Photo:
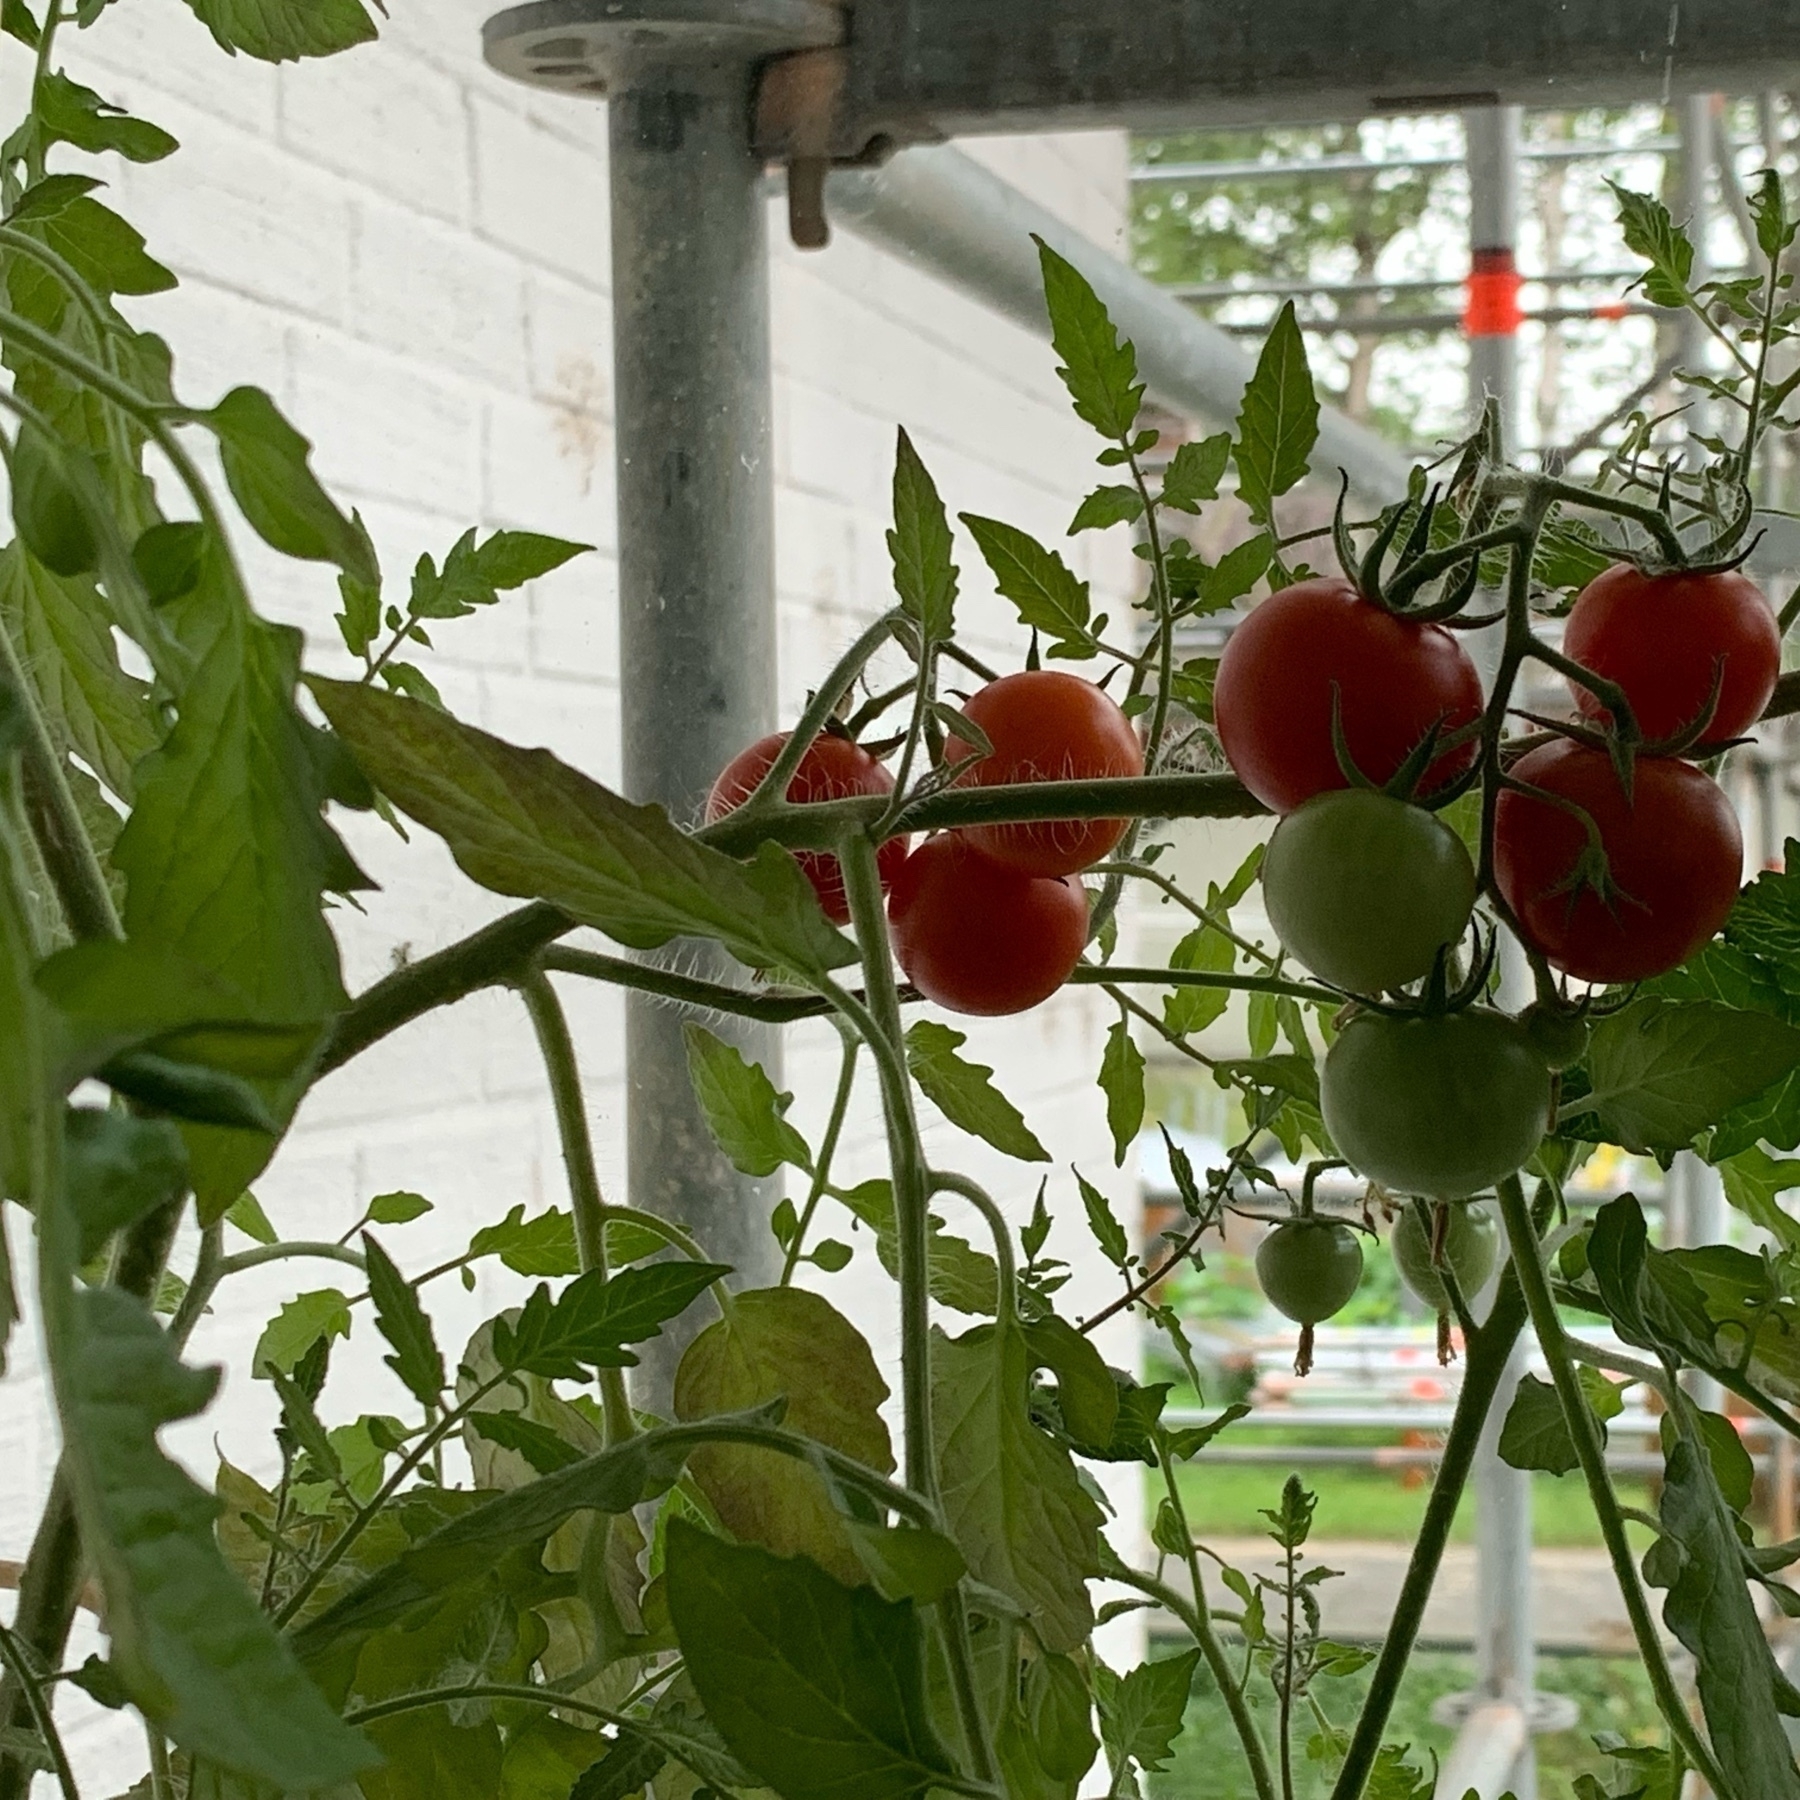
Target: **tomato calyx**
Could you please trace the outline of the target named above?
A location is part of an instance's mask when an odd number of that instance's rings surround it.
[[[1483,542],[1464,539],[1434,550],[1431,546],[1433,527],[1445,489],[1437,483],[1421,498],[1416,494],[1386,511],[1367,550],[1358,554],[1345,513],[1349,483],[1343,472],[1332,524],[1333,545],[1344,573],[1366,600],[1393,615],[1418,624],[1438,623],[1466,629],[1504,618],[1503,612],[1481,620],[1461,619],[1479,584]],[[1393,571],[1384,578],[1383,565],[1411,511],[1412,527],[1400,548]],[[1442,578],[1449,582],[1436,600],[1412,605],[1413,597],[1431,582]]]

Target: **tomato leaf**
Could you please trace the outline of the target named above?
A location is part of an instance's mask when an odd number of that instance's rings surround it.
[[[1497,1444],[1501,1459],[1515,1469],[1562,1475],[1577,1467],[1579,1459],[1555,1388],[1528,1372],[1521,1377]]]
[[[732,1163],[742,1174],[767,1177],[786,1163],[810,1172],[813,1160],[804,1139],[784,1115],[793,1097],[778,1092],[762,1067],[700,1025],[688,1023],[684,1033],[690,1077],[701,1110],[716,1141]]]
[[[1002,1322],[952,1339],[934,1328],[932,1340],[932,1382],[945,1523],[976,1577],[1018,1602],[1046,1649],[1072,1650],[1085,1641],[1094,1620],[1085,1580],[1099,1573],[1100,1509],[1081,1484],[1067,1452],[1039,1430],[1030,1417],[1027,1389],[1031,1356],[1017,1322]]]
[[[1121,341],[1106,309],[1086,277],[1040,238],[1036,238],[1054,351],[1062,361],[1057,372],[1072,398],[1077,415],[1107,438],[1123,441],[1132,435],[1146,390],[1138,378],[1135,350],[1129,341]]]
[[[239,386],[202,417],[218,438],[226,481],[249,523],[270,546],[292,557],[333,563],[356,581],[378,586],[381,576],[365,530],[342,513],[310,469],[311,446],[260,389]]]
[[[1678,1002],[1645,995],[1598,1023],[1592,1033],[1586,1068],[1591,1091],[1565,1111],[1570,1116],[1595,1115],[1591,1129],[1629,1150],[1670,1152],[1688,1146],[1699,1133],[1794,1071],[1800,1060],[1800,1031],[1766,1014],[1702,1001]]]
[[[0,550],[0,627],[6,630],[41,708],[64,747],[80,756],[118,798],[129,802],[133,793],[133,766],[155,746],[158,736],[146,684],[122,670],[104,606],[90,579],[57,577],[15,542]]]
[[[1794,1692],[1774,1661],[1744,1578],[1742,1550],[1730,1509],[1705,1459],[1684,1436],[1669,1447],[1659,1509],[1664,1532],[1682,1553],[1679,1567],[1668,1587],[1663,1619],[1695,1660],[1695,1678],[1711,1741],[1722,1771],[1735,1790],[1781,1800],[1800,1796],[1800,1780],[1781,1717]]]
[[[293,1635],[301,1659],[310,1665],[346,1641],[405,1619],[417,1609],[437,1606],[444,1594],[462,1585],[487,1580],[495,1563],[510,1550],[541,1542],[579,1512],[625,1513],[645,1499],[665,1492],[678,1477],[697,1438],[692,1427],[660,1427],[483,1502],[437,1528],[363,1580]],[[763,1408],[720,1424],[772,1424],[773,1409]]]
[[[668,1527],[667,1576],[670,1611],[694,1688],[732,1753],[787,1800],[920,1800],[954,1765],[932,1722],[925,1691],[923,1633],[911,1602],[888,1602],[866,1587],[848,1588],[805,1559],[782,1559],[752,1546],[732,1545],[677,1517]]]
[[[1110,1028],[1098,1080],[1107,1100],[1107,1120],[1114,1141],[1115,1165],[1121,1165],[1142,1127],[1145,1108],[1145,1060],[1131,1034],[1128,1020],[1120,1019]]]
[[[1800,1248],[1800,1220],[1779,1204],[1777,1196],[1800,1185],[1800,1160],[1774,1158],[1758,1146],[1753,1145],[1717,1164],[1727,1200],[1756,1224],[1772,1234],[1786,1251]]]
[[[504,1266],[522,1275],[557,1277],[577,1274],[580,1267],[572,1216],[567,1210],[550,1209],[527,1220],[523,1203],[516,1203],[499,1223],[480,1228],[470,1240],[469,1256],[497,1255]]]
[[[513,1321],[496,1320],[493,1337],[494,1353],[503,1369],[550,1379],[586,1380],[585,1368],[632,1367],[638,1359],[625,1347],[660,1335],[661,1325],[682,1313],[705,1288],[732,1272],[729,1266],[703,1262],[672,1261],[630,1268],[609,1279],[596,1269],[575,1279],[553,1303],[546,1285],[537,1287]]]
[[[241,51],[260,60],[275,62],[330,55],[377,37],[375,24],[360,0],[186,0],[192,11],[208,27],[219,46],[228,52]]]
[[[742,864],[681,833],[660,807],[632,805],[543,750],[521,750],[420,703],[358,685],[313,677],[310,685],[335,728],[382,791],[413,818],[445,838],[464,873],[495,892],[545,900],[634,947],[653,947],[683,934],[714,938],[747,962],[821,975],[856,959],[856,947],[826,921],[810,885],[789,853],[764,843],[753,862]]]
[[[1217,498],[1220,483],[1229,461],[1232,441],[1229,433],[1223,432],[1199,441],[1185,442],[1178,447],[1164,474],[1159,505],[1184,512],[1198,513],[1202,502]]]
[[[1272,502],[1304,477],[1318,434],[1319,406],[1302,336],[1292,300],[1285,302],[1266,339],[1253,376],[1244,393],[1237,422],[1235,450],[1240,492],[1254,521],[1268,523]]]
[[[997,1268],[991,1256],[945,1230],[935,1214],[928,1221],[928,1283],[933,1299],[951,1309],[971,1314],[991,1316],[996,1310]],[[897,1281],[899,1266],[897,1235],[891,1187],[887,1181],[873,1179],[838,1196],[861,1221],[877,1233],[877,1255],[887,1273]]]
[[[1226,1013],[1232,992],[1222,987],[1187,986],[1168,989],[1163,998],[1164,1025],[1171,1033],[1182,1037],[1207,1028]],[[1170,953],[1168,967],[1177,970],[1229,974],[1235,969],[1236,948],[1229,939],[1214,927],[1203,925],[1185,935]]]
[[[1100,486],[1084,498],[1068,528],[1067,535],[1074,536],[1088,530],[1103,529],[1122,523],[1135,523],[1143,514],[1143,501],[1136,488],[1117,485]]]
[[[179,1130],[168,1121],[139,1118],[120,1112],[81,1107],[68,1109],[65,1115],[65,1190],[79,1225],[79,1259],[85,1262],[98,1253],[114,1233],[185,1193],[188,1173],[187,1151]]]
[[[1118,1220],[1105,1196],[1076,1171],[1076,1177],[1091,1235],[1107,1260],[1123,1271],[1131,1260],[1130,1243],[1124,1227]]]
[[[371,1234],[362,1232],[370,1296],[377,1328],[396,1353],[383,1359],[417,1400],[428,1407],[437,1403],[445,1383],[444,1363],[431,1323],[415,1291]]]
[[[1684,307],[1690,297],[1689,282],[1693,271],[1694,247],[1682,230],[1675,225],[1668,208],[1653,196],[1634,192],[1608,180],[1618,205],[1618,221],[1628,249],[1652,265],[1640,279],[1646,298],[1658,306],[1676,308]]]
[[[251,1357],[252,1372],[259,1373],[268,1365],[289,1374],[319,1339],[347,1338],[351,1333],[352,1318],[347,1297],[339,1290],[327,1289],[305,1292],[284,1303],[274,1318],[264,1327]]]
[[[674,1386],[674,1414],[683,1421],[739,1411],[781,1397],[787,1401],[784,1425],[886,1474],[894,1465],[888,1430],[879,1413],[889,1393],[863,1335],[821,1296],[793,1286],[736,1294],[730,1315],[706,1327],[682,1356]],[[856,1584],[868,1578],[837,1507],[817,1471],[794,1459],[758,1446],[704,1445],[690,1458],[690,1472],[730,1535],[784,1556],[804,1554],[842,1581]]]
[[[906,1036],[908,1066],[919,1087],[952,1124],[980,1138],[1006,1155],[1025,1162],[1050,1161],[1049,1154],[1026,1124],[1018,1109],[992,1084],[992,1068],[964,1060],[957,1053],[967,1041],[966,1035],[937,1022],[921,1020],[909,1027]]]
[[[1044,547],[1024,531],[1003,522],[964,512],[960,516],[989,565],[1000,595],[1014,603],[1022,623],[1059,644],[1091,655],[1092,638],[1088,628],[1092,608],[1088,584],[1076,576],[1057,553]]]
[[[1274,542],[1267,532],[1259,532],[1226,552],[1215,567],[1206,574],[1202,587],[1198,612],[1209,613],[1225,609],[1249,592],[1268,569],[1274,557]]]
[[[887,533],[895,589],[904,612],[917,623],[922,637],[929,642],[940,642],[952,636],[959,573],[953,560],[953,542],[943,504],[930,475],[904,429],[898,432],[896,463],[893,479],[893,526]]]
[[[217,1390],[218,1372],[182,1366],[164,1332],[143,1305],[115,1288],[99,1287],[68,1295],[66,1324],[51,1331],[65,1460],[87,1555],[104,1587],[113,1666],[136,1704],[183,1749],[282,1791],[307,1790],[339,1783],[375,1759],[365,1739],[344,1726],[295,1661],[288,1646],[223,1560],[212,1533],[216,1504],[156,1444],[159,1429],[200,1413]]]
[[[1058,1407],[1070,1435],[1081,1445],[1108,1446],[1112,1441],[1120,1410],[1120,1391],[1114,1376],[1090,1339],[1058,1315],[1050,1314],[1023,1327],[1027,1346],[1033,1366],[1047,1368],[1056,1374]]]
[[[156,125],[131,117],[93,91],[51,68],[38,77],[33,90],[33,114],[45,142],[63,141],[92,154],[115,152],[135,163],[152,163],[168,156],[180,146],[175,138]]]
[[[1129,1762],[1150,1773],[1165,1768],[1183,1724],[1200,1652],[1197,1648],[1177,1656],[1141,1663],[1121,1677],[1102,1664],[1095,1664],[1094,1693],[1100,1719],[1102,1740],[1117,1781]]]

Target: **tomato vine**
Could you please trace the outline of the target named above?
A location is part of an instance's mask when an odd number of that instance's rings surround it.
[[[1778,655],[1788,625],[1745,574],[1758,448],[1800,387],[1769,355],[1800,328],[1782,269],[1796,230],[1772,173],[1751,199],[1764,274],[1690,289],[1691,253],[1659,202],[1621,191],[1621,222],[1660,303],[1696,312],[1731,355],[1727,374],[1693,373],[1740,422],[1734,441],[1681,446],[1634,424],[1588,483],[1509,466],[1490,418],[1372,517],[1284,537],[1276,513],[1314,458],[1319,410],[1291,309],[1278,320],[1231,429],[1160,452],[1134,355],[1077,269],[1040,245],[1058,371],[1107,471],[1070,530],[1129,528],[1145,571],[1137,618],[1109,620],[1061,553],[999,519],[960,517],[1019,624],[1021,669],[1001,674],[958,642],[956,537],[930,471],[903,431],[896,446],[891,606],[823,673],[799,718],[731,763],[696,829],[455,718],[427,673],[432,634],[583,553],[534,532],[465,533],[390,600],[370,537],[313,476],[308,443],[255,387],[200,409],[178,399],[167,349],[116,306],[174,279],[52,149],[159,160],[177,146],[60,72],[58,34],[102,15],[9,3],[0,27],[34,48],[29,116],[0,152],[12,539],[0,557],[0,1187],[36,1232],[35,1286],[64,1451],[0,1645],[0,1800],[46,1769],[75,1796],[55,1703],[68,1682],[145,1720],[150,1800],[467,1784],[593,1800],[653,1791],[1070,1800],[1102,1754],[1116,1796],[1166,1762],[1195,1667],[1211,1671],[1258,1800],[1293,1800],[1295,1735],[1310,1718],[1338,1800],[1416,1780],[1385,1734],[1479,1439],[1528,1322],[1552,1375],[1510,1399],[1500,1449],[1517,1467],[1582,1472],[1666,1726],[1660,1777],[1696,1769],[1723,1800],[1800,1793],[1780,1718],[1795,1703],[1755,1614],[1793,1547],[1756,1544],[1736,1435],[1679,1384],[1697,1370],[1800,1436],[1800,1232],[1782,1206],[1800,1146],[1800,873],[1741,883],[1736,817],[1718,780],[1737,733],[1800,709]],[[1322,1637],[1307,1544],[1319,1500],[1291,1479],[1270,1508],[1277,1572],[1205,1571],[1179,1478],[1240,1410],[1176,1426],[1165,1384],[1107,1366],[1095,1333],[1136,1314],[1199,1382],[1167,1281],[1231,1215],[1260,1223],[1267,1298],[1310,1337],[1355,1291],[1376,1220],[1465,1357],[1454,1418],[1386,1639],[1372,1656]],[[409,1023],[487,987],[513,991],[530,1021],[559,1130],[569,1205],[484,1222],[464,1252],[411,1275],[384,1242],[430,1207],[423,1195],[377,1194],[336,1242],[283,1238],[252,1192],[310,1088]],[[917,1010],[1017,1012],[1068,986],[1098,987],[1113,1007],[1096,1098],[1122,1165],[1146,1122],[1146,1036],[1226,1091],[1242,1129],[1214,1169],[1169,1148],[1182,1214],[1159,1246],[1137,1245],[1100,1184],[1045,1175],[1028,1219],[923,1148],[921,1099],[1027,1174],[1051,1158],[963,1034]],[[747,1175],[796,1177],[770,1218],[782,1279],[745,1291],[685,1226],[606,1199],[560,982],[602,981],[687,1009],[694,1090],[725,1155]],[[516,910],[348,995],[327,908],[364,885],[330,809],[406,815]],[[192,1328],[226,1282],[288,1259],[355,1271],[285,1304],[244,1359],[277,1415],[274,1488],[225,1463],[210,1496],[158,1447],[157,1431],[206,1408],[215,1377],[182,1361]],[[1775,1249],[1655,1247],[1630,1194],[1575,1223],[1563,1187],[1597,1146],[1710,1159]],[[824,1135],[810,1144],[766,1072],[704,1026],[705,1016],[832,1021],[843,1047]],[[347,679],[255,611],[231,533],[335,572]],[[1641,1568],[1604,1457],[1613,1376],[1651,1388],[1665,1410],[1665,1485]],[[874,1353],[828,1287],[858,1248],[825,1230],[841,1207],[893,1279],[901,1349],[897,1457]],[[272,59],[350,48],[374,30],[358,0],[311,20],[221,0],[208,15],[225,47]],[[1260,816],[1282,811],[1271,845],[1201,897],[1168,872],[1177,821]],[[491,1258],[536,1285],[447,1358],[426,1290]],[[1114,1672],[1094,1647],[1106,1581],[1184,1629],[1190,1649]],[[1083,1465],[1155,1470],[1154,1568],[1113,1548]],[[353,1330],[382,1339],[407,1417],[342,1409],[332,1352]],[[1072,1201],[1116,1284],[1077,1315],[1051,1234]],[[640,1347],[704,1307],[662,1419],[632,1384]],[[871,1067],[886,1124],[882,1172],[851,1182],[844,1121]],[[1126,893],[1183,917],[1166,967],[1120,955]],[[1176,528],[1235,491],[1250,535],[1211,563]],[[88,1574],[104,1597],[108,1657],[61,1666]],[[701,980],[658,953],[684,937],[723,945],[744,977]],[[1258,592],[1220,660],[1187,654],[1189,626]],[[1521,711],[1530,664],[1570,684],[1567,715]],[[1351,1215],[1314,1208],[1320,1173],[1348,1168],[1366,1185]],[[1695,1717],[1660,1641],[1645,1585],[1694,1663]],[[1498,668],[1484,692],[1457,634],[1498,632]],[[1510,933],[1532,976],[1522,1016],[1496,968]],[[1582,1344],[1566,1311],[1607,1319],[1632,1355]],[[1354,1724],[1336,1724],[1331,1684],[1370,1666]],[[1491,1191],[1504,1226],[1490,1283],[1483,1211]],[[0,1234],[0,1332],[19,1310]],[[1275,944],[1239,912],[1261,880]],[[187,1218],[200,1228],[186,1272],[167,1267]],[[176,512],[148,477],[150,452],[175,473]],[[1293,558],[1324,535],[1339,573]],[[1240,998],[1249,1055],[1218,1024]],[[946,669],[985,684],[954,705]]]

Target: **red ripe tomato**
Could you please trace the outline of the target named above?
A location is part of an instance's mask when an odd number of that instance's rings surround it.
[[[888,905],[893,946],[906,977],[936,1004],[959,1013],[994,1016],[1025,1011],[1063,986],[1087,942],[1088,903],[1085,889],[1077,879],[1032,877],[993,861],[955,831],[930,836],[906,862],[894,882]]]
[[[1716,707],[1703,732],[1706,741],[1738,737],[1762,715],[1780,672],[1781,639],[1774,613],[1761,591],[1739,572],[1645,574],[1628,564],[1617,564],[1584,587],[1567,619],[1564,646],[1568,656],[1622,688],[1646,740],[1665,739],[1694,724],[1709,702],[1716,671],[1722,669]],[[1571,682],[1578,706],[1590,718],[1607,719],[1608,712],[1586,688]]]
[[[1066,672],[1041,669],[1006,675],[975,693],[963,712],[988,737],[993,752],[975,761],[962,781],[971,785],[993,786],[1040,781],[1126,777],[1143,774],[1143,753],[1135,731],[1120,707],[1096,685]],[[1026,874],[1047,877],[1074,874],[1106,856],[1128,829],[1124,819],[1090,819],[969,827],[964,834],[991,858]],[[953,737],[944,746],[947,763],[974,757],[974,747]]]
[[[795,804],[892,793],[894,784],[890,773],[855,742],[826,732],[806,751],[789,783],[786,798]],[[706,802],[705,821],[713,824],[737,808],[749,797],[775,760],[790,734],[783,732],[767,735],[739,753],[717,776]],[[796,850],[795,857],[813,887],[827,916],[839,926],[849,921],[849,908],[839,860],[828,852]],[[876,863],[884,891],[890,887],[907,857],[908,840],[901,837],[888,840],[879,847]]]
[[[1347,579],[1321,577],[1301,582],[1271,595],[1236,625],[1220,661],[1214,688],[1214,714],[1225,754],[1245,786],[1266,805],[1284,814],[1318,793],[1349,786],[1335,755],[1331,725],[1335,683],[1344,739],[1359,772],[1377,784],[1390,780],[1435,723],[1446,733],[1477,719],[1483,704],[1479,675],[1453,634],[1441,626],[1398,618],[1363,598]],[[1426,794],[1471,767],[1478,749],[1472,741],[1435,759],[1419,789]]]
[[[1682,963],[1716,933],[1730,912],[1742,874],[1742,842],[1736,815],[1721,788],[1693,765],[1673,758],[1637,758],[1631,799],[1627,799],[1607,755],[1563,739],[1527,753],[1510,771],[1517,779],[1576,803],[1594,820],[1606,855],[1610,890],[1604,895],[1581,877],[1588,836],[1580,818],[1546,800],[1506,789],[1499,797],[1495,825],[1495,876],[1501,892],[1531,939],[1553,965],[1584,981],[1627,982],[1653,977]]]

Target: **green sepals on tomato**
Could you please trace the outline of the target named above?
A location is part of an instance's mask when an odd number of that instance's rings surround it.
[[[1484,1007],[1448,1013],[1403,1015],[1363,1010],[1345,1024],[1328,1052],[1320,1075],[1323,1120],[1339,1153],[1360,1173],[1395,1194],[1459,1200],[1482,1191],[1525,1165],[1549,1126],[1551,1073],[1517,1021]]]
[[[1427,978],[1442,950],[1457,943],[1468,926],[1476,898],[1476,874],[1468,852],[1459,836],[1431,813],[1374,790],[1353,788],[1315,795],[1280,821],[1266,849],[1260,872],[1269,919],[1285,947],[1319,978],[1349,992],[1371,996]]]
[[[1519,1016],[1519,1023],[1530,1042],[1553,1072],[1562,1072],[1577,1065],[1586,1053],[1591,1033],[1587,1019],[1580,1013],[1563,1006],[1547,1004],[1540,1001],[1529,1006]]]
[[[850,738],[829,732],[820,734],[804,754],[787,787],[786,800],[798,804],[893,793],[894,781],[885,767]],[[778,731],[757,741],[735,756],[718,775],[708,796],[705,811],[706,823],[715,823],[744,804],[771,767],[792,734]],[[793,852],[829,919],[840,925],[849,922],[849,907],[839,860],[827,851],[799,850]],[[877,853],[877,868],[884,890],[889,888],[907,858],[908,840],[898,836],[882,843]]]
[[[993,1016],[1022,1012],[1046,999],[1066,982],[1085,948],[1088,920],[1088,894],[1078,879],[1028,876],[994,861],[955,831],[930,836],[904,863],[889,894],[888,911],[893,949],[908,980],[937,1005],[958,1013]]]
[[[1484,699],[1477,670],[1452,633],[1440,625],[1403,618],[1368,600],[1347,579],[1320,577],[1296,583],[1266,598],[1237,623],[1220,660],[1213,692],[1214,715],[1226,758],[1250,792],[1274,811],[1288,813],[1316,794],[1350,786],[1332,734],[1335,707],[1345,749],[1359,774],[1378,787],[1390,781],[1434,728],[1445,738],[1480,718]],[[1445,750],[1425,770],[1417,792],[1426,798],[1472,767],[1478,748],[1472,739]]]
[[[1049,781],[1124,778],[1143,774],[1143,752],[1135,730],[1121,708],[1097,685],[1064,671],[1033,669],[1001,677],[972,695],[962,711],[987,739],[991,750],[981,755],[972,744],[951,736],[944,748],[945,763],[970,762],[958,785],[996,786]],[[1127,830],[1126,819],[1073,819],[967,827],[964,835],[994,860],[1027,875],[1051,877],[1076,874],[1108,855]]]
[[[1438,1214],[1436,1208],[1406,1207],[1390,1233],[1390,1249],[1403,1283],[1425,1304],[1441,1314],[1450,1310],[1450,1298],[1440,1270],[1448,1269],[1465,1303],[1473,1300],[1492,1275],[1498,1256],[1500,1237],[1497,1221],[1488,1206],[1477,1204],[1449,1204]],[[1441,1217],[1441,1242],[1434,1262],[1432,1236]]]
[[[1512,779],[1554,799],[1508,787],[1499,797],[1494,823],[1495,881],[1531,943],[1558,969],[1588,982],[1629,982],[1645,979],[1677,967],[1713,937],[1731,910],[1742,878],[1743,847],[1735,812],[1721,788],[1694,765],[1674,758],[1635,758],[1629,796],[1605,752],[1560,739],[1527,753],[1510,771]]]
[[[1596,577],[1578,595],[1565,626],[1564,651],[1578,663],[1622,689],[1644,742],[1657,743],[1698,727],[1702,742],[1716,743],[1742,735],[1763,714],[1780,672],[1781,647],[1778,623],[1766,596],[1737,570],[1647,574],[1628,564],[1616,564]],[[1591,719],[1609,720],[1609,711],[1591,691],[1573,680],[1570,684],[1580,710]]]

